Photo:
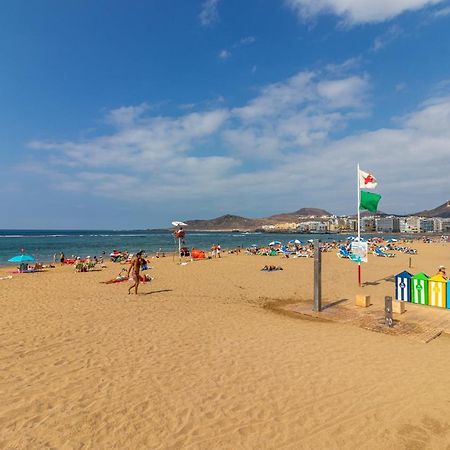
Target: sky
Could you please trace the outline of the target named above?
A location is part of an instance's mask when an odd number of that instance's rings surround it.
[[[0,152],[2,171],[0,229],[133,229],[169,227],[172,220],[207,219],[226,214],[259,217],[310,207],[322,208],[336,214],[356,213],[356,164],[375,175],[382,198],[379,207],[383,212],[404,214],[432,208],[450,200],[450,0],[143,0],[40,0],[3,0],[0,7]]]

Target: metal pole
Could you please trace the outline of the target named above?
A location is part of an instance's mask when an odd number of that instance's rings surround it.
[[[313,311],[317,312],[321,312],[321,254],[319,240],[315,239],[314,242],[314,300]]]
[[[359,178],[360,167],[358,162],[357,167],[357,224],[358,242],[360,242],[360,195],[361,197]],[[361,284],[361,263],[358,263],[358,285],[360,288]]]
[[[393,327],[392,308],[392,297],[390,296],[385,296],[385,324],[389,327]]]

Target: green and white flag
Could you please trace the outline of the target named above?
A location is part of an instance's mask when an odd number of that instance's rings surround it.
[[[360,203],[359,207],[360,209],[364,209],[372,212],[376,212],[378,209],[378,204],[381,198],[381,195],[364,191],[360,191]]]

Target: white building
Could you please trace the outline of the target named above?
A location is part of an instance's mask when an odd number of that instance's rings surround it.
[[[376,224],[375,217],[371,216],[367,217],[365,217],[361,218],[361,231],[366,232],[372,232],[376,231]]]
[[[395,217],[386,217],[382,218],[379,218],[375,219],[375,224],[377,233],[378,232],[383,232],[387,233],[392,232],[399,232],[400,230],[400,222],[399,218]]]
[[[409,216],[411,217],[406,217],[400,218],[399,223],[399,229],[401,233],[418,233],[420,230],[420,219],[419,217]]]
[[[302,222],[298,224],[298,229],[300,232],[309,233],[324,233],[328,232],[329,228],[329,226],[328,222],[320,221],[305,221],[307,222]]]
[[[420,221],[420,232],[434,232],[434,219],[425,218],[421,218]]]

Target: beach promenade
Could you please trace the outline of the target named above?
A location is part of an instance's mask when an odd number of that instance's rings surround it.
[[[93,448],[98,449],[209,449],[352,448],[445,449],[450,441],[450,419],[448,415],[450,392],[450,339],[444,334],[426,344],[407,335],[386,335],[348,324],[276,313],[272,307],[295,304],[307,309],[312,299],[313,259],[249,256],[242,254],[178,265],[169,257],[151,260],[153,283],[140,286],[141,296],[128,296],[126,282],[108,285],[99,283],[115,277],[122,266],[108,262],[106,270],[75,274],[71,266],[57,267],[42,273],[14,275],[13,279],[1,280],[0,351],[1,370],[0,377],[0,449],[48,448],[69,449]],[[370,294],[377,309],[386,295],[394,295],[393,275],[408,268],[408,255],[400,254],[394,258],[371,257],[363,267],[364,288],[356,287],[356,265],[332,252],[323,254],[323,303],[352,303],[356,293]],[[413,273],[424,271],[432,276],[440,263],[450,267],[450,245],[416,244],[418,255],[412,257]],[[450,317],[450,312],[423,306],[424,321]],[[284,271],[260,272],[262,266],[277,263]],[[420,321],[421,309],[414,307],[414,321]],[[412,309],[401,318],[406,322]],[[7,274],[8,269],[1,269],[0,276]]]

